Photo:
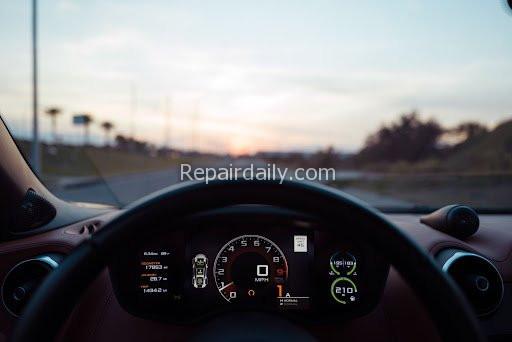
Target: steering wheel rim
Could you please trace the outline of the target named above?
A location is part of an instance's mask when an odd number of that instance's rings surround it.
[[[13,332],[11,340],[16,342],[41,341],[53,340],[85,289],[107,265],[124,242],[140,234],[140,226],[149,214],[156,219],[174,220],[199,212],[239,204],[266,204],[309,213],[334,222],[349,214],[358,220],[366,221],[359,233],[389,260],[425,305],[443,340],[450,341],[485,341],[484,336],[469,304],[453,281],[442,272],[431,256],[377,211],[369,207],[364,203],[342,192],[329,187],[314,183],[268,180],[264,181],[233,180],[229,181],[214,181],[207,184],[196,182],[180,183],[148,196],[127,207],[123,213],[107,224],[89,239],[84,241],[67,256],[61,265],[45,279],[26,308]],[[157,227],[145,227],[145,234],[157,233]]]

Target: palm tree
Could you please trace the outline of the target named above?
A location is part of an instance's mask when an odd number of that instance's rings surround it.
[[[101,126],[105,132],[105,146],[108,147],[110,146],[110,133],[114,126],[114,124],[113,123],[109,121],[106,121],[101,124]]]
[[[84,143],[85,145],[89,145],[89,127],[90,125],[93,121],[93,117],[89,114],[85,114],[84,117]]]
[[[73,116],[73,122],[75,125],[79,125],[84,126],[84,145],[89,145],[89,127],[92,122],[93,122],[93,118],[92,115],[88,114],[78,114]]]
[[[51,120],[52,134],[54,142],[55,144],[58,140],[57,131],[57,116],[61,114],[62,112],[60,108],[56,107],[51,107],[46,110],[46,114],[50,116]]]

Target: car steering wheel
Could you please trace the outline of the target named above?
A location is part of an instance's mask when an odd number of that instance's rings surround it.
[[[392,264],[415,292],[427,309],[443,340],[450,341],[485,341],[484,336],[470,306],[453,281],[441,271],[431,256],[378,212],[356,199],[340,191],[318,184],[271,180],[263,181],[233,180],[206,183],[192,182],[175,185],[148,196],[132,204],[121,214],[88,239],[75,248],[65,259],[62,264],[46,278],[29,303],[13,332],[12,342],[50,341],[54,339],[80,297],[89,285],[109,263],[127,241],[140,239],[141,226],[147,234],[157,234],[162,232],[164,226],[168,229],[175,229],[172,223],[176,220],[200,212],[240,204],[264,204],[304,212],[332,222],[342,222],[345,217],[349,216],[362,223],[354,234],[370,244]],[[151,227],[143,223],[149,219],[170,224]],[[241,330],[237,340],[244,340],[248,335]]]

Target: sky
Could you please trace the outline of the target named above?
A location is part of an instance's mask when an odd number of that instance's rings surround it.
[[[359,149],[369,134],[407,111],[418,110],[424,118],[434,118],[447,127],[471,119],[492,126],[512,116],[512,11],[507,11],[503,0],[464,1],[460,0],[339,1],[335,0],[298,1],[218,1],[39,0],[39,43],[41,128],[43,139],[51,140],[49,118],[43,113],[45,108],[56,105],[64,110],[58,121],[59,135],[67,142],[82,143],[82,128],[72,125],[72,114],[91,113],[96,121],[91,130],[94,142],[104,142],[100,122],[107,120],[114,122],[116,132],[163,145],[237,154],[265,150],[313,150],[330,145],[347,152]],[[0,2],[0,112],[15,136],[29,137],[31,126],[30,0],[9,0]]]

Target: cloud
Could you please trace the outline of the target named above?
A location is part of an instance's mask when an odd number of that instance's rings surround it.
[[[202,135],[202,146],[221,150],[239,142],[257,148],[311,148],[332,144],[341,148],[355,149],[362,144],[367,134],[399,114],[414,108],[447,124],[466,119],[497,120],[511,114],[512,105],[508,90],[512,88],[512,80],[502,75],[511,74],[510,53],[490,38],[483,53],[466,54],[474,46],[459,35],[461,27],[443,27],[447,36],[436,39],[437,28],[426,29],[429,17],[408,27],[411,18],[401,16],[390,22],[393,13],[354,13],[326,13],[326,7],[318,5],[318,13],[295,13],[283,21],[286,5],[267,17],[261,9],[255,14],[236,4],[238,16],[233,19],[233,8],[221,3],[197,8],[187,4],[136,2],[101,2],[102,6],[62,0],[57,3],[57,10],[71,15],[59,14],[45,29],[40,48],[41,106],[58,105],[64,108],[63,128],[73,132],[70,117],[76,111],[90,111],[100,120],[112,117],[121,132],[129,132],[131,105],[131,88],[136,90],[137,133],[158,144],[163,140],[162,99],[172,97],[173,132],[177,143],[189,146],[193,140],[186,138],[196,130]],[[30,83],[28,50],[21,54],[7,47],[0,59],[9,63],[0,63],[3,80],[0,90],[1,107],[15,115],[28,115]],[[402,5],[421,16],[421,1],[409,0]],[[199,124],[192,124],[194,114],[199,117]],[[450,41],[455,37],[460,38],[455,45]],[[392,12],[400,9],[400,5],[394,5]]]

